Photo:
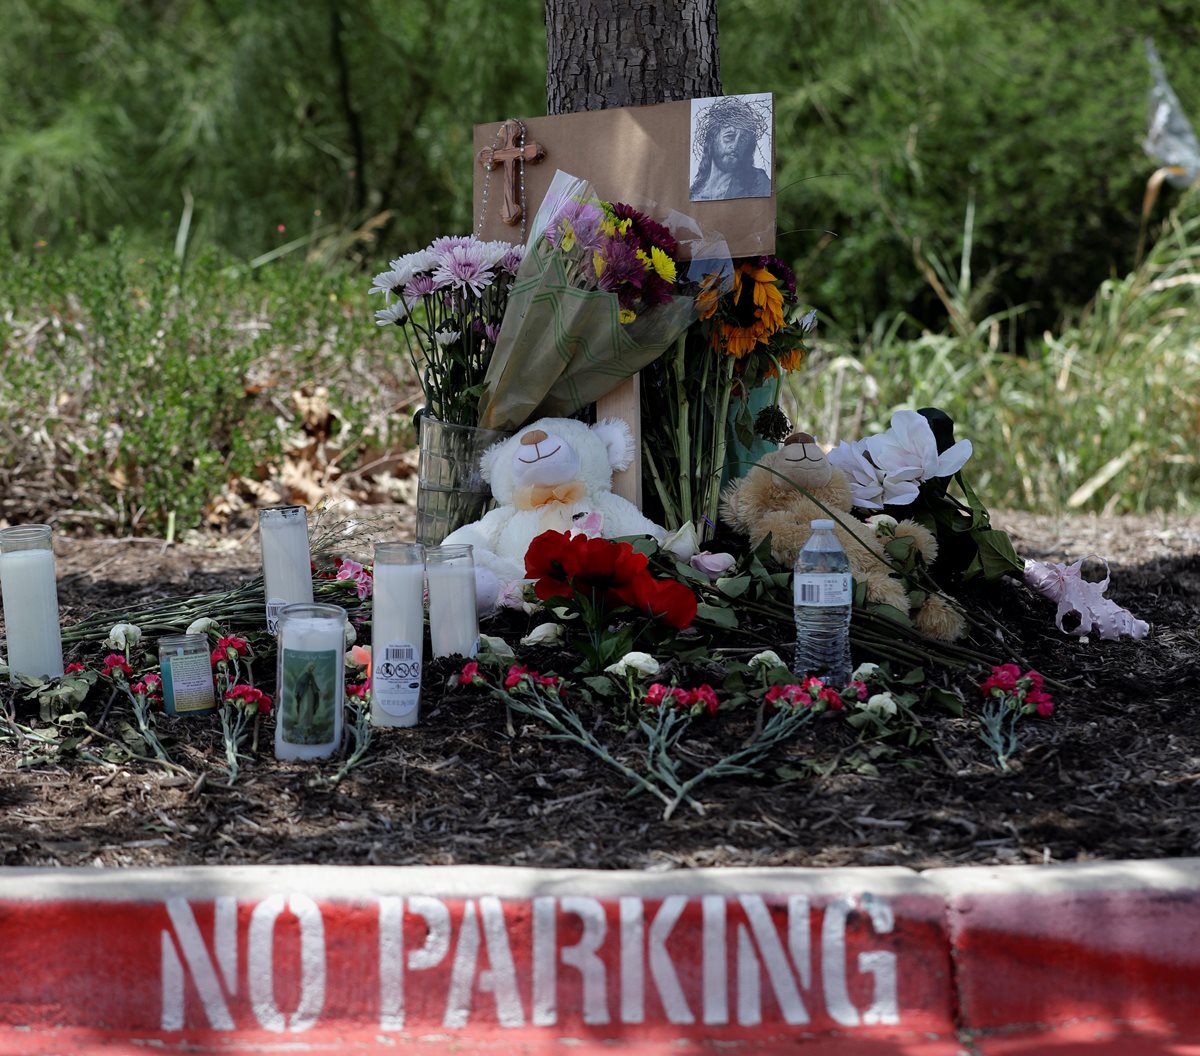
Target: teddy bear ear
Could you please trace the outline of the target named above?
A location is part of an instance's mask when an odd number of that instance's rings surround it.
[[[492,484],[493,471],[500,456],[501,450],[508,440],[502,440],[493,444],[485,450],[480,457],[480,469],[483,480],[488,484]]]
[[[633,434],[629,424],[622,419],[606,418],[592,425],[592,430],[604,443],[609,463],[615,471],[623,471],[631,465],[635,451]]]

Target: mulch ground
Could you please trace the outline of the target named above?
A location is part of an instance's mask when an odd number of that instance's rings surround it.
[[[723,780],[697,789],[704,816],[683,807],[667,822],[657,801],[628,794],[629,784],[578,748],[547,737],[478,692],[448,686],[449,665],[428,665],[421,724],[412,730],[377,730],[367,759],[334,788],[313,782],[337,766],[275,762],[266,728],[261,749],[232,788],[222,786],[220,729],[214,719],[160,719],[161,734],[187,776],[144,764],[45,763],[18,766],[21,746],[10,736],[0,741],[0,863],[8,865],[150,865],[210,863],[505,864],[556,867],[672,869],[695,866],[955,865],[1166,857],[1200,854],[1200,640],[1200,518],[1048,518],[998,513],[993,522],[1009,531],[1021,556],[1060,561],[1097,552],[1113,565],[1109,595],[1154,626],[1146,642],[1065,638],[1053,626],[1053,607],[1012,582],[976,593],[971,603],[1003,620],[1010,640],[1036,668],[1064,682],[1054,718],[1022,724],[1022,749],[1008,773],[999,771],[978,737],[974,715],[929,717],[934,737],[916,750],[871,755],[848,725],[816,720],[770,759],[761,778]],[[58,540],[62,620],[179,594],[229,588],[258,572],[257,541],[251,536],[193,539],[169,548],[152,541]],[[750,718],[721,717],[722,728],[697,726],[692,741],[696,755],[748,732]],[[765,643],[788,655],[785,641]]]

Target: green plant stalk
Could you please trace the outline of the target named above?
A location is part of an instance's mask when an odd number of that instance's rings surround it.
[[[372,728],[369,720],[370,706],[369,699],[361,702],[346,700],[347,708],[354,714],[354,721],[346,726],[350,738],[353,742],[353,749],[334,774],[327,778],[316,776],[311,783],[332,787],[339,785],[353,769],[360,765],[368,752],[372,737]]]
[[[717,408],[712,425],[713,433],[712,441],[713,445],[705,488],[705,499],[701,515],[703,520],[700,533],[701,543],[715,527],[717,518],[717,508],[727,449],[727,420],[732,390],[732,381],[735,359],[726,355],[723,367],[723,375]]]
[[[677,442],[677,464],[679,468],[680,492],[679,512],[680,523],[672,527],[678,527],[694,521],[691,456],[690,402],[684,381],[686,342],[686,330],[677,340],[673,367],[676,383],[676,405],[678,413],[676,434]]]
[[[534,702],[529,702],[510,693],[501,687],[489,685],[489,692],[517,712],[539,719],[556,731],[556,736],[576,744],[622,774],[634,785],[633,792],[646,790],[668,806],[672,798],[648,778],[618,760],[585,728],[576,714],[560,702],[558,711],[552,710],[535,687],[531,687]]]

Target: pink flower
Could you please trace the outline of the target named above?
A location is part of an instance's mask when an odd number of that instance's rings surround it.
[[[71,674],[83,672],[86,670],[85,666],[81,663],[77,662],[73,662],[65,666],[64,674]]]
[[[713,687],[706,683],[691,690],[689,696],[689,706],[703,705],[709,715],[717,715],[719,704],[717,694]]]
[[[736,562],[734,556],[728,553],[711,553],[707,551],[703,551],[692,556],[689,560],[690,566],[708,576],[710,580],[715,580],[726,573]]]
[[[811,695],[802,685],[792,684],[771,686],[765,694],[765,700],[779,708],[788,707],[811,706],[813,702]],[[820,685],[819,681],[815,679],[809,679],[805,683],[816,682]]]
[[[823,681],[815,676],[810,676],[803,681],[800,688],[807,693],[811,694],[815,692],[817,693],[825,687]]]
[[[672,687],[659,683],[654,683],[649,686],[643,699],[646,704],[653,707],[662,707],[665,703],[677,708],[687,707],[689,703],[689,692],[681,687]]]
[[[370,688],[370,678],[360,683],[346,683],[345,690],[346,695],[352,697],[360,699],[365,699]]]
[[[372,658],[371,646],[355,645],[350,650],[350,660],[356,667],[365,668],[367,678],[369,679],[371,674]]]
[[[474,661],[470,661],[463,666],[459,676],[459,682],[463,685],[469,685],[477,683],[484,684],[484,679],[479,673],[479,667],[478,663]]]
[[[826,702],[830,709],[834,711],[842,710],[843,704],[841,696],[839,692],[831,687],[823,687],[818,694],[818,700]]]
[[[981,693],[986,696],[996,691],[1003,693],[1015,692],[1021,673],[1018,665],[1010,663],[993,667],[991,675],[980,685]]]
[[[373,580],[371,572],[355,561],[348,559],[343,559],[339,564],[335,580],[350,580],[354,582],[357,595],[359,600],[363,600],[372,593]]]
[[[267,694],[258,689],[247,684],[239,684],[230,688],[224,695],[224,700],[246,711],[265,715],[270,713],[272,709],[272,700]]]
[[[865,682],[858,680],[854,680],[849,683],[847,688],[853,691],[859,701],[867,700],[868,694],[868,690]]]
[[[227,636],[219,639],[217,644],[211,655],[211,664],[215,667],[225,662],[250,655],[249,645],[245,639],[235,636]]]
[[[507,689],[515,688],[520,682],[523,677],[530,674],[529,670],[525,666],[516,664],[510,666],[504,680],[504,687]]]
[[[1032,706],[1039,716],[1048,717],[1053,714],[1055,705],[1050,694],[1040,689],[1034,689],[1025,694],[1025,703],[1026,707]]]
[[[118,673],[128,677],[133,674],[132,669],[122,654],[113,653],[104,657],[100,673],[104,677],[112,677]]]

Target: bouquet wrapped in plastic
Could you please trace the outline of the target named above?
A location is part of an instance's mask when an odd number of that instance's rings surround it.
[[[663,225],[628,204],[603,202],[588,183],[558,171],[533,223],[525,255],[509,293],[509,299],[480,400],[479,425],[492,429],[515,430],[530,419],[546,416],[568,416],[607,393],[660,356],[698,316],[697,295],[706,290],[717,297],[732,286],[732,266],[724,240],[704,238],[692,220],[674,212]]]

